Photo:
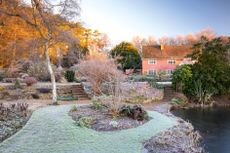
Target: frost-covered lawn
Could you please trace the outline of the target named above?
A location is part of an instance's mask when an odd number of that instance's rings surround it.
[[[0,144],[0,152],[3,153],[140,153],[142,147],[142,143],[146,140],[150,138],[160,132],[177,124],[175,120],[167,117],[156,112],[148,112],[153,119],[143,125],[136,128],[126,130],[110,132],[99,132],[89,129],[77,127],[74,122],[68,114],[68,112],[73,105],[64,105],[60,106],[52,106],[41,108],[34,112],[31,118],[23,129],[10,138],[6,140]]]

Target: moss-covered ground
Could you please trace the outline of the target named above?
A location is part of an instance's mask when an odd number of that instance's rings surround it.
[[[0,144],[0,152],[3,153],[140,153],[144,141],[149,139],[153,136],[177,124],[176,120],[165,116],[159,113],[151,111],[147,113],[153,118],[145,124],[136,128],[119,131],[107,132],[98,132],[90,129],[77,127],[74,122],[68,114],[68,112],[73,105],[63,105],[59,106],[51,106],[39,109],[35,111],[30,119],[23,129],[11,137]]]

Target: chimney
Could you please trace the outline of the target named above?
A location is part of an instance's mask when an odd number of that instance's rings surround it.
[[[160,46],[161,51],[162,50],[164,50],[164,45],[162,43]]]

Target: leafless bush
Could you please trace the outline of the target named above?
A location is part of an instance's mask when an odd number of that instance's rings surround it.
[[[27,103],[23,103],[11,104],[10,106],[6,106],[2,103],[0,103],[0,121],[4,121],[11,120],[16,116],[27,116],[28,114],[28,105]]]
[[[47,65],[45,61],[40,61],[36,62],[30,65],[29,69],[28,70],[29,75],[35,77],[37,80],[42,81],[50,81],[50,74],[49,74]]]
[[[83,62],[82,60],[78,66],[78,72],[79,72],[81,76],[85,77],[91,84],[92,85],[92,89],[95,95],[100,95],[105,94],[110,95],[108,106],[109,108],[109,112],[112,116],[116,117],[119,113],[119,109],[121,98],[121,82],[123,81],[124,77],[122,73],[122,72],[117,69],[117,66],[113,60],[104,57],[102,58],[97,56],[93,56],[84,61]]]
[[[106,92],[108,92],[113,95],[115,91],[115,82],[117,82],[117,83],[121,81],[123,77],[122,73],[118,70],[116,65],[113,60],[105,58],[102,58],[95,57],[91,58],[86,59],[88,60],[81,61],[79,65],[78,66],[78,72],[80,76],[84,77],[91,83],[92,87],[93,90],[96,95],[99,94],[103,94]]]
[[[27,77],[24,79],[24,83],[25,82],[27,86],[30,86],[38,82],[37,81],[34,77]]]

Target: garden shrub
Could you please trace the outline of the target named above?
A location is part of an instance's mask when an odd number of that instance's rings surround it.
[[[138,95],[131,98],[127,99],[126,98],[124,102],[126,103],[137,104],[143,104],[145,100],[146,101],[148,98],[143,95]]]
[[[149,82],[157,80],[156,79],[154,76],[142,75],[133,74],[133,75],[128,76],[128,80],[129,79],[136,82]]]
[[[51,77],[50,79],[50,74],[48,70],[47,63],[44,61],[39,61],[34,63],[33,63],[28,70],[29,75],[34,77],[39,81],[50,81]],[[54,67],[53,68],[54,70]]]
[[[6,76],[5,72],[0,70],[0,81],[4,81],[3,80]]]
[[[67,95],[63,96],[58,96],[57,99],[63,101],[71,101],[78,100],[78,97],[71,95]]]
[[[0,86],[0,91],[6,90],[5,89],[5,87],[4,86]]]
[[[94,96],[91,101],[93,105],[94,108],[97,109],[101,109],[102,107],[102,102],[100,97],[98,97]]]
[[[187,85],[188,87],[190,82],[191,84],[192,76],[192,72],[191,65],[184,65],[177,67],[177,68],[173,73],[172,82],[172,86],[176,91],[181,92],[187,90]]]
[[[17,78],[16,80],[13,87],[15,89],[21,89],[22,87],[20,82]]]
[[[24,79],[24,83],[25,82],[27,86],[30,86],[36,83],[37,83],[37,82],[36,78],[32,77],[27,77]]]
[[[107,106],[109,106],[108,109],[108,114],[112,116],[113,119],[117,119],[115,118],[119,117],[120,113],[119,115],[119,105],[114,104],[116,105],[112,104],[114,103],[109,103],[111,104]]]
[[[68,82],[74,82],[75,80],[75,72],[70,70],[67,70],[65,73],[65,77]]]
[[[22,60],[17,61],[16,66],[17,67],[23,72],[26,73],[28,73],[28,71],[30,67],[33,63],[33,61],[25,59],[20,59]]]
[[[82,117],[77,121],[77,125],[81,127],[84,127],[89,128],[95,121],[95,119],[91,117]]]
[[[55,72],[55,78],[56,82],[61,82],[63,78],[64,74],[64,72],[62,68],[63,67],[58,67]]]
[[[128,105],[124,105],[120,108],[120,112],[119,112],[120,114],[131,118],[135,120],[142,121],[148,119],[148,115],[147,113],[141,105],[132,105],[134,106]]]
[[[19,68],[15,67],[11,67],[7,69],[5,75],[6,73],[6,77],[9,78],[18,78],[19,76],[20,71]]]
[[[78,109],[76,105],[74,105],[70,110],[70,112],[76,112]]]
[[[182,93],[176,93],[174,97],[174,98],[171,99],[172,104],[177,106],[184,107],[188,104],[188,100],[186,96]]]
[[[105,57],[101,58],[102,57],[97,57],[93,56],[95,57],[89,57],[87,60],[81,61],[79,65],[78,66],[78,70],[79,74],[81,77],[85,77],[90,83],[92,87],[93,93],[97,95],[100,94],[108,94],[107,91],[112,91],[110,86],[114,86],[114,82],[123,80],[123,76],[121,72],[117,69],[117,65],[115,64],[114,60],[109,59]],[[108,84],[107,89],[109,89],[105,91],[103,87],[104,84]]]
[[[211,100],[212,96],[215,92],[209,88],[205,89],[204,90],[203,85],[201,81],[199,79],[198,81],[194,81],[194,87],[192,89],[192,94],[197,102],[202,104],[206,104]]]
[[[164,87],[165,86],[154,81],[150,81],[152,82],[149,82],[150,86],[157,89],[163,89]]]

